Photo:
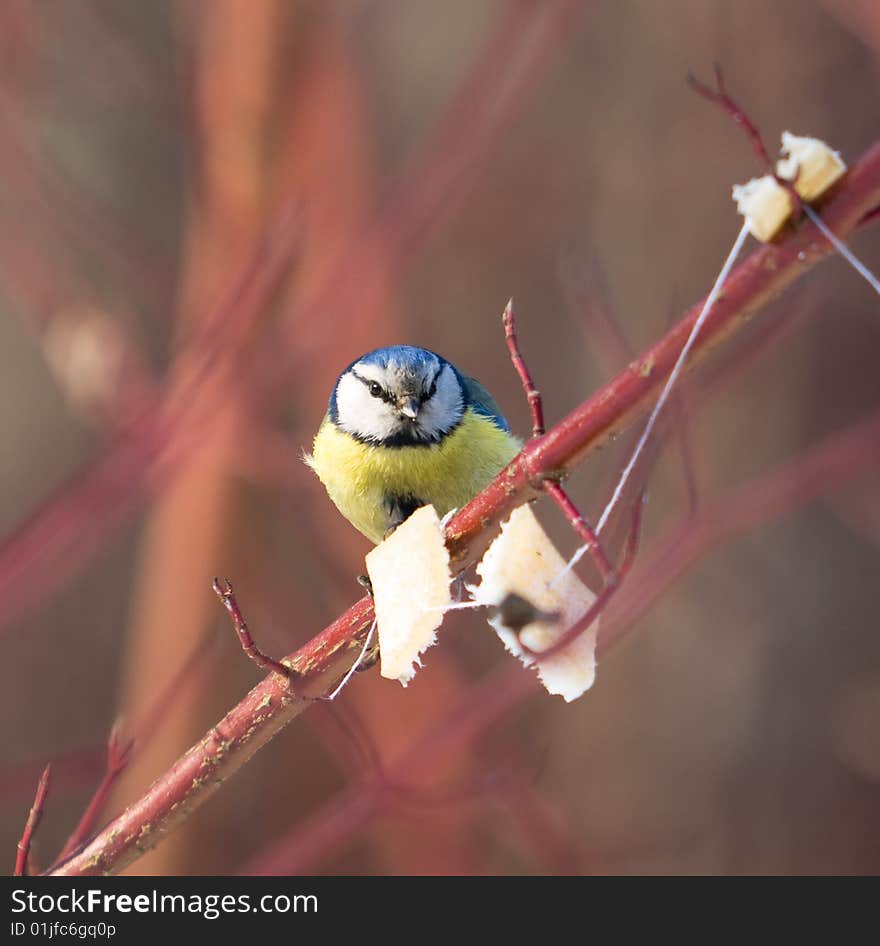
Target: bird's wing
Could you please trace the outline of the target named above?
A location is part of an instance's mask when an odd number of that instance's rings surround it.
[[[509,431],[509,426],[496,402],[486,389],[476,380],[467,376],[462,376],[462,380],[470,405],[475,412],[490,419],[496,426],[505,431]]]

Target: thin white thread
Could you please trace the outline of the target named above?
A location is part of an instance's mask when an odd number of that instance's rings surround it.
[[[372,637],[377,625],[376,617],[374,617],[362,649],[357,659],[338,685],[331,694],[319,698],[326,701],[333,701],[342,690],[357,670],[372,641]]]
[[[852,267],[855,271],[865,279],[878,295],[880,295],[880,281],[828,227],[817,213],[808,204],[802,204],[805,213],[829,241],[836,250]]]
[[[748,225],[744,223],[702,309],[653,409],[630,459],[617,482],[614,492],[603,512],[596,529],[597,536],[601,533],[619,500],[636,464],[656,425],[657,420],[681,372],[686,359],[718,296],[748,236]],[[554,581],[554,584],[573,568],[589,548],[589,544],[583,544],[575,553]]]
[[[492,606],[484,602],[479,602],[474,599],[469,601],[459,602],[427,607],[422,609],[424,612],[433,612],[440,611],[445,613],[447,611],[473,609]]]

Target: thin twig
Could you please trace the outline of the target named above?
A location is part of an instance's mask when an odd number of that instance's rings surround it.
[[[688,73],[686,78],[687,82],[692,89],[710,102],[722,108],[732,119],[735,123],[741,127],[748,138],[759,161],[764,170],[775,177],[775,171],[759,130],[746,113],[728,94],[724,83],[723,74],[720,66],[717,62],[714,66],[716,85],[714,90],[695,77],[692,73]]]
[[[254,642],[236,599],[232,585],[229,579],[224,579],[222,587],[219,579],[215,577],[213,581],[213,589],[223,604],[230,616],[243,649],[247,656],[261,668],[267,671],[277,673],[289,679],[293,676],[293,670],[285,664],[270,657],[262,652]]]
[[[506,305],[502,317],[507,345],[513,365],[519,376],[528,401],[533,425],[532,434],[533,438],[542,436],[545,432],[542,397],[540,392],[535,386],[528,368],[521,354],[518,343],[512,298]]]
[[[730,97],[726,90],[720,65],[716,63],[714,67],[716,82],[716,90],[711,89],[691,74],[687,74],[687,81],[692,89],[712,103],[720,107],[744,131],[763,170],[775,179],[778,184],[789,194],[792,218],[795,222],[800,219],[804,206],[792,182],[778,175],[764,143],[761,133],[743,108]]]
[[[577,508],[560,483],[555,480],[547,480],[543,485],[544,490],[557,504],[574,530],[583,541],[585,550],[589,552],[594,559],[603,582],[607,584],[614,576],[614,570],[595,532]],[[527,398],[533,422],[532,438],[541,437],[545,432],[542,397],[535,385],[530,371],[519,347],[512,298],[505,308],[502,316],[506,342],[513,365],[520,378],[524,392]]]
[[[587,611],[550,646],[537,652],[526,645],[520,635],[519,645],[524,653],[538,660],[546,660],[562,651],[583,634],[587,632],[608,606],[633,566],[638,549],[641,527],[641,518],[644,494],[640,494],[633,504],[631,522],[621,564],[613,574],[613,579],[606,583]]]
[[[544,491],[554,500],[565,516],[572,528],[581,539],[586,553],[590,554],[594,560],[604,584],[612,583],[617,580],[616,573],[595,530],[592,528],[558,481],[548,480],[544,485]]]
[[[96,823],[113,786],[128,764],[134,745],[134,739],[123,739],[122,721],[117,719],[112,728],[107,743],[106,766],[104,776],[76,827],[70,836],[56,859],[56,864],[64,860],[86,842]]]
[[[63,794],[87,790],[100,775],[105,762],[106,744],[76,747],[53,757],[53,793],[56,797],[59,792]],[[16,804],[33,799],[33,787],[38,781],[43,766],[30,761],[0,769],[0,805]]]
[[[780,185],[786,189],[792,202],[792,208],[796,215],[805,214],[823,234],[842,258],[880,295],[880,280],[849,249],[824,222],[819,215],[798,193],[794,185],[795,181],[780,177],[770,159],[760,133],[743,108],[736,104],[726,92],[720,67],[715,65],[717,91],[713,91],[689,74],[688,81],[692,88],[705,98],[718,105],[742,128],[748,137],[763,167]]]
[[[21,838],[17,846],[17,854],[14,872],[14,876],[22,876],[27,875],[28,861],[32,839],[38,827],[42,817],[50,782],[51,768],[51,763],[46,765],[38,784],[34,801],[32,806]]]
[[[614,570],[595,532],[577,508],[560,483],[555,480],[547,480],[543,485],[544,490],[557,504],[574,530],[584,543],[584,548],[594,559],[602,579],[605,584],[614,579]],[[542,396],[534,383],[533,379],[519,346],[512,298],[507,304],[502,315],[506,341],[511,360],[520,379],[528,402],[533,424],[532,438],[537,438],[545,434]]]

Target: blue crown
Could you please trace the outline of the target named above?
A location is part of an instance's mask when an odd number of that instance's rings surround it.
[[[377,365],[385,369],[391,362],[418,371],[425,368],[433,359],[437,359],[441,365],[448,365],[455,374],[460,384],[465,405],[478,414],[490,420],[503,431],[509,431],[509,425],[492,400],[487,397],[488,393],[470,379],[466,379],[452,363],[435,352],[418,347],[406,345],[393,345],[373,350],[351,362],[341,373],[334,386],[329,402],[329,415],[333,422],[337,422],[337,410],[336,399],[339,380],[357,363]]]
[[[424,369],[435,357],[442,365],[450,363],[437,353],[422,348],[406,345],[395,345],[376,349],[360,357],[348,367],[346,371],[356,363],[373,364],[384,368],[393,363],[416,370]]]

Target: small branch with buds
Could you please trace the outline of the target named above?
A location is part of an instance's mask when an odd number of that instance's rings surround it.
[[[213,581],[213,589],[230,615],[235,629],[245,654],[262,669],[268,672],[275,672],[288,679],[292,678],[294,674],[291,668],[283,663],[272,658],[262,652],[253,640],[236,599],[233,587],[229,579],[224,579],[222,586],[219,579],[215,577]]]
[[[627,551],[619,570],[613,566],[596,532],[584,517],[558,480],[549,478],[542,483],[542,489],[558,506],[575,532],[584,544],[584,550],[594,560],[603,584],[601,592],[587,612],[552,645],[539,653],[526,645],[520,634],[519,645],[530,656],[545,659],[559,652],[588,630],[606,607],[631,567],[636,553],[642,501],[640,496],[636,503]],[[544,421],[542,398],[519,347],[514,314],[511,300],[503,312],[503,321],[508,349],[528,401],[533,420],[533,438],[541,436]],[[519,633],[524,629],[524,623],[520,621]],[[508,627],[514,626],[505,621]]]
[[[726,89],[720,64],[716,63],[714,69],[716,86],[714,90],[690,73],[686,77],[688,85],[698,94],[713,104],[718,106],[725,111],[736,124],[740,126],[748,138],[756,155],[763,168],[775,177],[773,165],[758,129],[745,111],[731,98]],[[779,181],[785,185],[789,182]]]
[[[49,788],[51,772],[51,763],[45,767],[39,781],[34,801],[32,806],[21,838],[17,846],[17,854],[14,871],[14,876],[25,876],[28,872],[28,864],[32,840],[41,820]]]
[[[532,437],[536,438],[544,435],[545,431],[542,396],[539,390],[535,386],[528,368],[520,351],[519,347],[512,298],[505,307],[502,317],[508,350],[514,367],[521,381],[528,403],[532,419]]]
[[[579,511],[558,480],[547,479],[541,487],[557,504],[574,530],[583,541],[589,553],[594,559],[603,582],[607,582],[614,574],[614,570],[596,533]],[[506,342],[512,363],[520,379],[529,407],[533,423],[532,439],[537,438],[545,433],[542,395],[533,382],[532,376],[519,347],[513,304],[512,298],[505,307],[502,317]]]

